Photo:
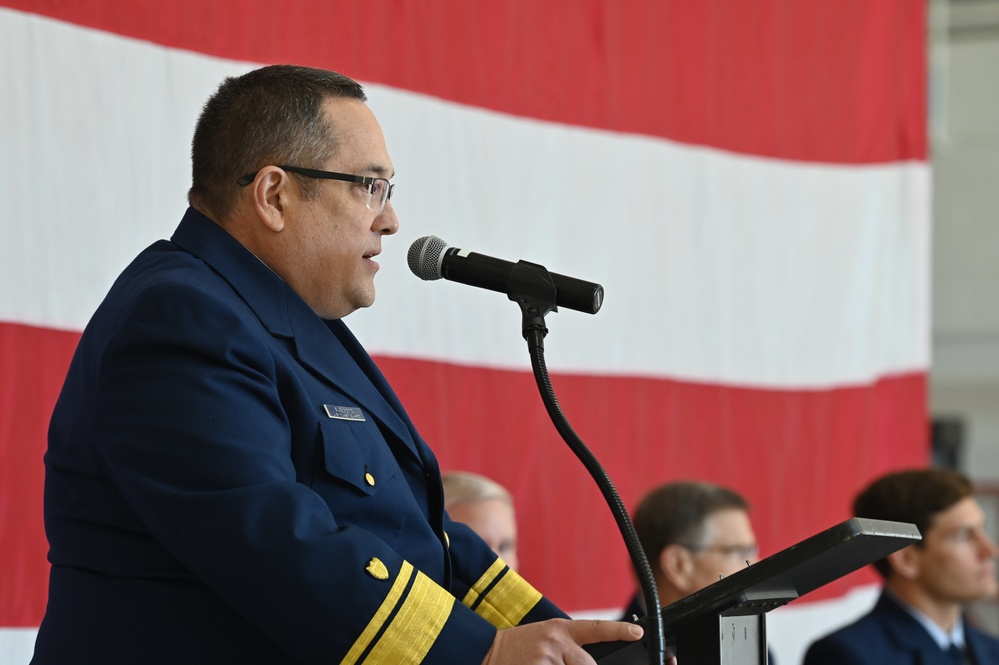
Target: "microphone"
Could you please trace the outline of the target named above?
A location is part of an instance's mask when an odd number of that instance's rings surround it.
[[[408,264],[412,272],[421,279],[430,281],[442,278],[503,293],[508,293],[508,285],[515,263],[457,248],[448,246],[446,242],[435,236],[425,236],[414,241],[408,252]],[[603,298],[603,287],[598,284],[550,272],[556,291],[556,306],[593,314],[599,311]]]

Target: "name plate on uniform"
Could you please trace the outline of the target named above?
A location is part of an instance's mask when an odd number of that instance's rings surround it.
[[[362,411],[359,407],[349,406],[340,406],[328,404],[324,404],[323,408],[329,418],[334,419],[362,422],[366,420]]]

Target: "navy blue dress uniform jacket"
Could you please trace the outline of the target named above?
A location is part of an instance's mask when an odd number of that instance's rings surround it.
[[[809,647],[804,660],[805,665],[953,665],[951,661],[926,630],[889,593],[882,593],[874,609],[856,622],[820,639]],[[999,640],[965,623],[964,629],[966,646],[975,665],[989,665],[999,662]]]
[[[45,464],[45,522],[52,564],[48,607],[38,635],[33,664],[124,663],[480,663],[498,629],[564,614],[511,570],[467,527],[451,522],[444,511],[439,466],[378,369],[342,322],[322,320],[274,273],[214,222],[189,209],[172,239],[152,244],[123,272],[83,333],[51,420]]]

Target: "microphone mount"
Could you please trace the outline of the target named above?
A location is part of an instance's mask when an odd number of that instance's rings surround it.
[[[521,307],[522,315],[522,334],[529,344],[534,333],[540,333],[535,344],[540,344],[543,351],[543,340],[548,331],[544,317],[551,312],[557,312],[557,290],[551,275],[544,266],[520,260],[514,265],[509,275],[507,296]]]

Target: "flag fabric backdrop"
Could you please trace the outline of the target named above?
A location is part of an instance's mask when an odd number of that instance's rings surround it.
[[[200,107],[222,79],[262,63],[289,62],[338,70],[364,82],[395,162],[400,233],[384,242],[376,306],[349,316],[348,323],[378,361],[446,469],[483,471],[510,488],[518,506],[523,574],[575,615],[613,616],[633,591],[626,551],[597,489],[552,428],[531,375],[517,307],[503,296],[451,283],[421,283],[404,267],[407,246],[423,234],[509,260],[523,259],[605,285],[606,303],[595,317],[567,310],[548,315],[547,359],[556,392],[573,426],[606,467],[629,507],[651,486],[676,478],[701,478],[730,485],[748,496],[764,556],[847,518],[851,497],[864,482],[892,467],[926,464],[930,207],[925,118],[925,2],[918,0],[811,2],[780,0],[496,2],[181,0],[171,2],[0,0],[0,190],[4,204],[0,258],[0,662],[26,663],[46,599],[47,571],[41,493],[47,421],[80,332],[117,274],[142,247],[171,234],[185,208],[191,134]],[[781,665],[796,663],[807,641],[864,610],[875,577],[861,571],[771,614],[769,635]]]

